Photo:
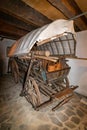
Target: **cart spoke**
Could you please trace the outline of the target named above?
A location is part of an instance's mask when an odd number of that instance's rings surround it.
[[[41,100],[40,102],[41,99],[40,98],[40,94],[38,86],[35,80],[31,77],[30,76],[26,84],[27,86],[26,85],[28,95],[27,96],[26,98],[28,99],[29,97],[29,100],[32,104],[35,109],[38,105],[40,105]]]

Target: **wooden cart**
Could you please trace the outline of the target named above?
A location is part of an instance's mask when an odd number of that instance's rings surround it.
[[[71,67],[67,64],[68,60],[67,61],[67,57],[75,57],[75,53],[76,43],[75,38],[73,33],[69,32],[67,32],[67,35],[59,35],[55,37],[49,39],[44,40],[37,45],[37,42],[35,43],[27,54],[11,56],[10,60],[9,62],[11,66],[12,72],[14,76],[15,81],[18,82],[20,78],[21,79],[22,79],[23,88],[21,94],[21,96],[25,96],[25,97],[29,103],[30,102],[34,108],[34,109],[38,110],[44,106],[48,105],[53,102],[58,100],[58,104],[52,108],[52,110],[56,110],[59,107],[65,103],[70,100],[73,95],[73,90],[77,88],[77,86],[71,86],[69,82],[68,75]]]

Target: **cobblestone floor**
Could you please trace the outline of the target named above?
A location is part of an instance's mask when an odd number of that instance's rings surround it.
[[[31,104],[28,103],[24,97],[20,97],[19,95],[22,87],[21,84],[22,83],[16,84],[15,84],[11,76],[10,75],[6,75],[0,78],[0,130],[87,130],[87,106],[81,103],[80,101],[82,97],[83,96],[75,94],[73,98],[67,103],[60,108],[54,112],[55,111],[51,111],[50,107],[48,107],[44,108],[39,111],[35,111],[32,107]]]

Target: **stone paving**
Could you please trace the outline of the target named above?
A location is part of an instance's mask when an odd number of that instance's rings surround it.
[[[87,130],[87,105],[84,104],[80,102],[82,97],[81,95],[75,94],[73,98],[67,103],[58,109],[59,110],[54,111],[50,110],[51,106],[47,107],[44,108],[39,111],[35,111],[32,107],[30,103],[28,103],[24,97],[21,97],[19,96],[21,91],[22,86],[21,83],[17,84],[14,83],[13,79],[10,75],[6,75],[2,77],[0,77],[0,130]]]

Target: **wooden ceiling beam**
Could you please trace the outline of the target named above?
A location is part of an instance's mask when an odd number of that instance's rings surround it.
[[[31,7],[20,0],[1,0],[0,3],[0,10],[4,12],[6,12],[11,15],[27,23],[29,23],[33,24],[37,26],[42,26],[51,22],[51,20],[47,18],[47,17],[43,15],[39,12],[32,8]]]
[[[1,11],[0,12],[0,20],[5,21],[7,23],[17,27],[18,28],[29,31],[29,32],[37,28],[38,27],[25,23],[22,21],[8,14]]]
[[[24,30],[23,30],[11,25],[6,23],[6,22],[0,20],[0,35],[7,36],[5,35],[9,36],[8,35],[14,38],[15,39],[18,37],[19,38],[23,36],[29,32]],[[16,37],[15,38],[15,36],[16,36]]]
[[[18,35],[9,33],[3,32],[0,31],[0,37],[10,39],[15,40],[17,40],[21,37],[19,36]]]
[[[47,1],[51,3],[51,5],[52,5],[62,12],[65,16],[69,19],[73,17],[82,13],[80,9],[74,0],[49,0]],[[83,17],[79,17],[79,18],[74,20],[75,22],[75,23],[80,30],[86,30],[87,28],[87,18],[86,20],[85,16],[81,16]]]

